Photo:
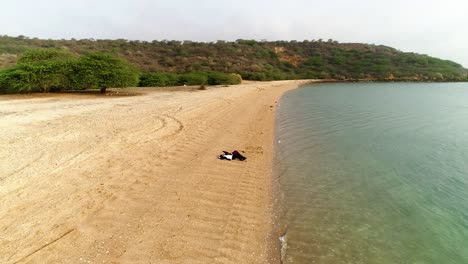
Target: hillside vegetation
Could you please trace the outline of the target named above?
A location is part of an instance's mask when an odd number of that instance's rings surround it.
[[[77,55],[84,54],[88,52],[105,52],[125,59],[135,66],[135,68],[144,73],[183,73],[206,72],[233,73],[240,74],[244,79],[263,80],[297,79],[301,78],[372,79],[386,80],[391,79],[446,81],[455,81],[468,80],[468,71],[459,64],[452,62],[414,53],[402,52],[390,47],[364,44],[339,43],[335,41],[270,41],[238,40],[234,42],[218,41],[214,43],[204,43],[188,41],[154,41],[100,40],[87,39],[83,40],[53,40],[31,39],[23,36],[15,37],[1,36],[0,41],[0,68],[15,65],[19,56],[29,49],[50,48],[67,51]],[[144,78],[152,78],[156,76],[152,75]]]
[[[175,73],[141,73],[124,59],[101,52],[89,52],[79,56],[66,50],[48,49],[35,49],[27,51],[20,56],[15,65],[0,69],[0,94],[11,93],[54,92],[73,91],[99,89],[101,93],[106,93],[107,88],[118,88],[140,86],[150,87],[159,86],[198,85],[203,85],[238,84],[242,82],[241,75],[211,72]]]

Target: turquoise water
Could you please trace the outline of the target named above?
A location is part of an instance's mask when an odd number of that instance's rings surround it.
[[[405,263],[468,264],[468,83],[415,84],[411,83],[358,84],[314,84],[288,92],[281,99],[277,117],[277,137],[275,174],[279,179],[284,211],[281,221],[286,228],[284,263],[363,263],[394,264]]]

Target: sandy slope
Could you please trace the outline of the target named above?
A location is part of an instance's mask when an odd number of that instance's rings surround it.
[[[298,86],[301,82],[285,81],[268,83],[255,83],[239,86],[211,88],[205,91],[189,92],[148,92],[141,96],[110,98],[106,97],[56,96],[13,100],[8,97],[0,97],[0,217],[0,263],[265,263],[266,239],[270,226],[272,135],[275,103],[284,91]],[[244,149],[247,162],[216,160],[221,150]]]

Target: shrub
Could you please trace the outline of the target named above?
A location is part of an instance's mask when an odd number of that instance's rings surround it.
[[[267,75],[266,77],[265,73],[245,73],[241,76],[244,76],[246,79],[251,80],[260,81],[264,81],[268,80]]]
[[[186,74],[181,74],[178,79],[178,84],[183,85],[204,85],[208,83],[208,77],[206,74],[200,73],[184,73]]]
[[[178,77],[176,74],[170,73],[145,73],[140,76],[140,80],[139,85],[141,87],[157,87],[170,86],[174,86],[178,84]]]
[[[220,85],[224,84],[229,85],[239,84],[243,81],[241,76],[237,74],[233,74],[217,73],[211,72],[213,73],[208,73],[207,78],[208,76],[208,84],[211,85]]]
[[[141,75],[140,80],[139,86],[142,87],[173,86],[178,85],[220,85],[224,84],[228,85],[239,84],[243,81],[239,74],[231,74],[212,72],[206,73],[200,72],[195,73],[186,73],[182,74],[170,73],[146,73]]]

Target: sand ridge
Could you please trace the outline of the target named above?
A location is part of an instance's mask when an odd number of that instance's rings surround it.
[[[271,169],[274,114],[275,103],[286,90],[295,88],[306,81],[280,81],[265,83],[252,83],[236,86],[211,88],[205,91],[191,92],[156,92],[148,90],[141,96],[110,98],[69,96],[47,97],[19,100],[0,100],[0,247],[0,263],[267,263],[267,235],[271,226]],[[219,151],[239,149],[248,158],[245,162],[216,160]]]

